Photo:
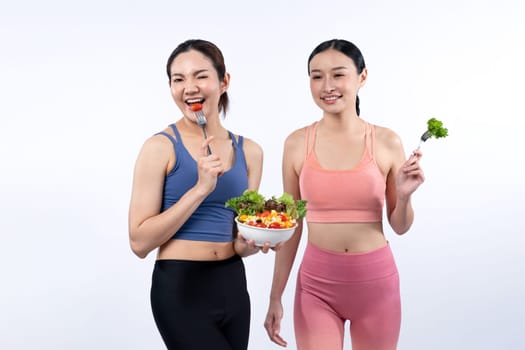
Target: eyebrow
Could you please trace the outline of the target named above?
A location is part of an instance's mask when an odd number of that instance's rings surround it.
[[[192,74],[195,76],[205,72],[207,72],[210,70],[206,69],[201,69],[196,71]],[[181,77],[182,77],[185,75],[181,73],[173,73],[171,76],[172,78],[176,76]]]
[[[330,70],[332,71],[334,71],[347,69],[349,68],[345,66],[337,66],[339,67],[335,67]],[[319,69],[313,69],[309,72],[312,73],[319,73],[322,71]]]

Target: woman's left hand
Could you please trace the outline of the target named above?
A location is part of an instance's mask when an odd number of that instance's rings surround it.
[[[422,156],[422,152],[416,149],[403,165],[398,173],[396,181],[397,192],[399,197],[403,198],[407,198],[425,181],[424,174],[420,166],[419,161]]]
[[[244,257],[255,254],[259,252],[266,254],[271,248],[269,242],[264,243],[263,247],[256,246],[254,240],[247,240],[243,237],[241,233],[238,233],[236,239],[234,243],[234,249],[238,255]]]

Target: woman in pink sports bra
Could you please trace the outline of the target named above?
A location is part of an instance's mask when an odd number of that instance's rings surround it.
[[[308,230],[308,241],[298,273],[294,307],[294,325],[297,350],[343,350],[344,322],[350,321],[350,337],[353,350],[385,350],[396,349],[399,336],[401,316],[399,278],[394,258],[383,232],[383,207],[386,199],[386,218],[395,232],[401,235],[408,231],[412,224],[414,215],[410,200],[412,194],[425,179],[419,164],[421,153],[416,151],[407,159],[399,136],[390,129],[370,124],[360,118],[358,91],[366,83],[367,71],[362,54],[356,46],[348,41],[335,39],[322,43],[313,50],[307,63],[312,97],[324,113],[319,121],[291,133],[285,141],[283,159],[283,179],[284,191],[308,201],[306,221]],[[296,255],[302,232],[302,224],[276,255],[274,274],[265,326],[271,340],[282,347],[288,345],[279,333],[283,313],[281,299]]]

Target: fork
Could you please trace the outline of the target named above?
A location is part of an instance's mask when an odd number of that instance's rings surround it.
[[[424,142],[429,139],[432,135],[430,131],[428,130],[421,135],[420,142],[416,150],[419,150],[423,142]]]
[[[202,105],[198,104],[194,104],[193,106],[192,104],[192,110],[194,111],[197,121],[198,125],[202,128],[203,134],[205,139],[207,139],[206,126],[207,121],[205,115],[202,110]],[[210,155],[211,153],[211,149],[209,145],[207,145],[207,154]]]

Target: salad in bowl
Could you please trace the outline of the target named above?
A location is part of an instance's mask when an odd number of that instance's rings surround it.
[[[233,209],[237,215],[235,219],[239,231],[246,240],[254,240],[257,246],[263,246],[265,242],[269,242],[272,247],[281,242],[288,240],[293,234],[297,225],[298,220],[302,219],[306,214],[306,200],[294,200],[290,194],[286,193],[277,198],[273,196],[267,199],[261,194],[254,190],[246,190],[241,196],[230,198],[225,205]]]

